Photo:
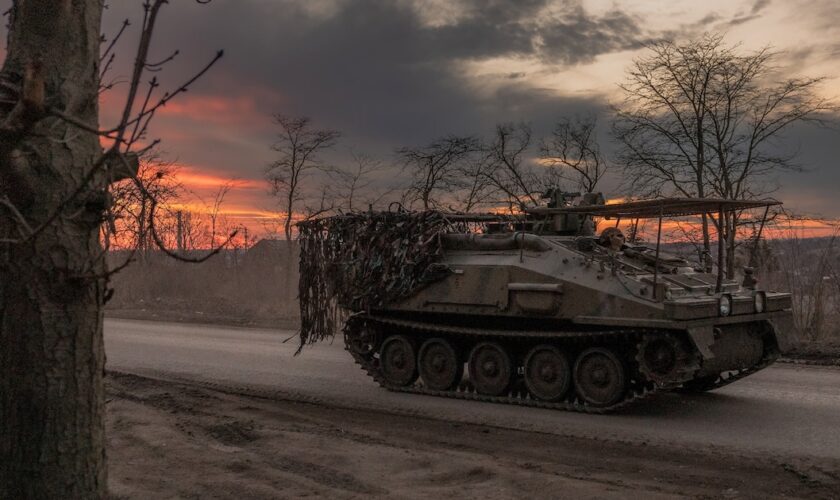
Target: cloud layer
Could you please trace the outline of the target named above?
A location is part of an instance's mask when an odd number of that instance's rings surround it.
[[[833,72],[840,46],[836,25],[837,3],[831,0],[800,0],[784,3],[771,0],[709,1],[700,6],[694,1],[620,3],[565,0],[484,1],[410,0],[214,0],[207,6],[184,0],[166,5],[156,35],[152,59],[164,59],[176,47],[181,53],[159,76],[165,88],[171,88],[188,78],[220,49],[227,51],[223,60],[184,97],[166,108],[156,119],[151,133],[164,139],[164,148],[170,156],[203,171],[210,178],[233,177],[257,181],[272,158],[272,112],[311,116],[316,123],[344,132],[340,156],[351,147],[386,159],[398,146],[425,143],[445,133],[487,133],[496,122],[530,121],[537,135],[546,133],[558,117],[591,112],[603,114],[602,123],[609,123],[608,105],[628,63],[649,41],[664,37],[690,37],[707,30],[726,30],[732,41],[744,40],[746,48],[775,42],[778,48],[799,50],[797,71]],[[832,161],[840,155],[837,133],[805,127],[794,130],[786,147],[801,147],[801,161],[815,172],[781,178],[782,196],[810,211],[840,217],[840,208],[832,201],[840,176]],[[119,62],[112,76],[126,77],[142,13],[141,1],[111,1],[103,24],[106,35],[113,33],[125,17],[133,24],[118,47]],[[273,202],[252,184],[235,194],[237,205],[266,210]],[[119,89],[102,104],[106,121],[115,117],[119,99]],[[616,187],[615,178],[604,187]]]

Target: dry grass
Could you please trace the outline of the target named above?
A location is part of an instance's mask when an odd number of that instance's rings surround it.
[[[183,263],[153,252],[117,274],[111,281],[116,293],[107,305],[107,311],[113,315],[128,317],[245,325],[273,326],[286,325],[298,319],[298,308],[295,288],[297,283],[296,256],[292,256],[291,274],[288,265],[290,258],[279,252],[275,255],[256,255],[243,252],[224,252],[200,264]]]
[[[801,342],[840,342],[840,246],[836,236],[821,238],[800,238],[794,236],[773,242],[763,254],[759,276],[764,288],[789,292],[793,294],[793,308],[792,335],[795,340]]]

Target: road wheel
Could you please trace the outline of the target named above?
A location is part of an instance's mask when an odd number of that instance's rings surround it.
[[[395,335],[386,339],[380,350],[380,357],[381,371],[384,378],[390,384],[401,387],[411,385],[417,378],[418,374],[414,348],[411,342],[407,337],[400,335]]]
[[[574,382],[578,395],[589,404],[596,407],[606,407],[611,406],[621,401],[627,391],[628,381],[624,364],[613,352],[605,348],[596,347],[585,350],[578,356],[574,369]]]
[[[364,356],[370,355],[375,351],[378,344],[379,338],[378,332],[373,326],[358,322],[360,323],[348,323],[344,330],[345,340],[345,344],[355,353]]]
[[[463,374],[463,364],[460,360],[455,350],[449,342],[440,338],[434,338],[426,341],[421,347],[418,358],[419,372],[425,385],[430,389],[443,391],[451,389],[459,383]]]
[[[526,358],[524,364],[525,383],[531,394],[540,400],[551,401],[556,401],[562,398],[567,392],[571,384],[571,370],[566,355],[556,347],[548,345],[539,345],[530,350]]]
[[[502,346],[494,342],[484,342],[474,346],[469,359],[469,375],[473,385],[478,393],[490,396],[497,396],[506,394],[512,381],[513,369],[511,359]]]

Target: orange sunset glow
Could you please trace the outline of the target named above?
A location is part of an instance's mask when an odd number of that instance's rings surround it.
[[[160,138],[162,157],[177,166],[174,176],[186,195],[173,206],[180,210],[205,212],[223,188],[227,192],[218,211],[257,235],[284,210],[271,194],[264,171],[278,157],[272,149],[280,133],[272,117],[277,113],[309,116],[317,126],[341,131],[341,139],[320,161],[338,170],[351,168],[353,152],[367,154],[387,166],[370,180],[376,190],[393,193],[404,191],[411,179],[394,150],[407,145],[427,143],[445,133],[468,133],[485,136],[501,121],[527,122],[533,130],[534,144],[526,153],[529,163],[542,167],[552,162],[539,156],[536,147],[559,117],[592,113],[598,116],[598,139],[608,160],[617,148],[609,133],[610,107],[622,98],[620,86],[632,61],[645,54],[645,43],[665,35],[687,40],[707,32],[725,32],[726,42],[750,51],[771,44],[779,54],[778,65],[796,74],[823,76],[818,95],[831,99],[840,93],[840,74],[831,47],[812,36],[816,32],[837,36],[838,28],[823,22],[831,8],[831,2],[807,15],[789,3],[714,0],[700,7],[686,0],[662,4],[648,0],[620,6],[594,0],[581,2],[580,12],[596,23],[609,19],[623,19],[629,27],[627,33],[592,32],[608,41],[576,53],[559,44],[554,48],[546,35],[535,46],[471,52],[450,56],[443,48],[430,46],[422,53],[402,52],[392,62],[389,55],[366,46],[351,33],[333,32],[333,36],[346,38],[325,48],[317,43],[332,21],[357,14],[346,5],[328,3],[299,11],[286,28],[269,30],[263,36],[274,40],[266,44],[254,31],[229,38],[215,29],[215,21],[191,27],[191,36],[213,40],[235,55],[222,61],[189,91],[160,108],[144,141]],[[801,219],[794,223],[800,236],[824,236],[832,233],[831,225],[820,221],[840,217],[840,208],[832,200],[828,187],[840,182],[830,163],[840,154],[836,131],[825,129],[795,129],[786,147],[798,150],[805,173],[782,172],[767,182],[780,188],[770,192]],[[414,24],[402,27],[407,36],[424,36],[479,15],[464,7],[430,0],[413,6],[381,8],[415,18]],[[189,75],[187,61],[196,66],[207,53],[188,41],[175,22],[160,27],[189,57],[161,81],[161,88],[171,88]],[[620,165],[613,160],[600,186],[610,203],[634,197],[625,192]],[[547,1],[545,7],[533,13],[531,30],[546,30],[556,22],[572,31],[575,27],[562,24],[565,6]],[[125,88],[119,86],[102,96],[103,125],[118,118]],[[310,66],[290,49],[304,39],[323,60],[334,63]],[[424,87],[414,87],[419,77],[402,73],[402,61],[437,72]],[[106,24],[132,12],[117,4],[106,13]],[[369,55],[372,66],[347,67],[343,61],[359,61],[355,49]],[[763,233],[768,238],[782,237],[790,230],[772,226]],[[358,22],[376,33],[378,18],[370,17]],[[269,6],[248,6],[254,16],[268,15]],[[228,9],[221,5],[207,8],[212,20],[217,8],[220,16]],[[325,189],[312,185],[307,196],[317,198]],[[488,39],[498,35],[500,48],[508,43],[503,34],[491,32]],[[120,77],[128,66],[123,62],[113,76]],[[296,41],[285,43],[283,33],[293,33]],[[665,222],[666,230],[677,229],[677,223]],[[254,60],[246,68],[241,53]],[[173,18],[184,20],[179,7]]]

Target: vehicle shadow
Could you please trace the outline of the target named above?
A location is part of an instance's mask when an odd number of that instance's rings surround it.
[[[730,412],[737,408],[752,405],[751,398],[735,395],[715,392],[693,393],[670,391],[655,395],[648,399],[635,403],[612,414],[617,416],[650,417],[660,417],[677,418],[683,415],[688,416],[695,416],[699,413],[711,413]]]

